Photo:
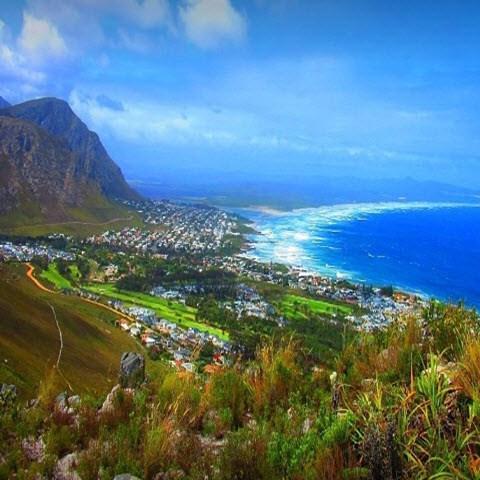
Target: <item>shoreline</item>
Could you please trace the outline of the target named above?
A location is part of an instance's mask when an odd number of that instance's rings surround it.
[[[399,283],[395,281],[383,282],[377,280],[367,273],[345,271],[334,263],[324,264],[330,268],[323,269],[318,265],[312,265],[301,261],[297,262],[278,252],[274,253],[274,248],[270,249],[271,256],[257,247],[265,233],[265,227],[258,218],[250,218],[259,234],[248,235],[246,248],[241,252],[243,256],[262,263],[278,263],[292,269],[299,269],[311,275],[337,282],[346,281],[358,286],[365,285],[370,285],[376,288],[392,286],[398,292],[416,296],[424,300],[436,299],[450,303],[464,302],[466,306],[479,310],[480,302],[471,298],[467,299],[459,295],[448,293],[448,287],[444,293],[433,293],[424,288],[419,288],[412,286],[402,286],[403,281]],[[386,203],[369,204],[371,211],[365,211],[366,204],[352,204],[327,207],[332,210],[341,207],[349,211],[352,207],[359,206],[358,215],[373,215],[400,210],[421,210],[461,208],[480,208],[479,203],[448,203],[444,202],[430,203],[422,202]],[[261,206],[254,209],[243,209],[271,215],[272,219],[282,215],[288,216],[293,212],[283,212]],[[312,212],[319,211],[320,213],[326,210],[324,206],[305,209],[299,209],[292,213],[299,215],[307,215]],[[351,210],[348,215],[339,215],[336,219],[332,219],[332,224],[355,220],[356,215],[351,215]],[[268,241],[275,247],[282,243],[287,249],[289,241],[282,238],[278,240],[272,239]],[[291,235],[295,235],[295,228],[288,230],[289,222],[283,224],[283,232],[287,231]],[[301,247],[301,242],[290,241],[290,248]],[[268,230],[273,229],[270,224]],[[416,274],[412,272],[412,279]]]

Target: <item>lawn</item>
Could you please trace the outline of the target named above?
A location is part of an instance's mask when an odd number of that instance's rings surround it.
[[[141,293],[121,290],[116,289],[114,285],[110,284],[90,284],[85,288],[90,292],[113,299],[119,300],[130,306],[136,305],[154,310],[158,316],[186,328],[195,328],[201,331],[210,333],[224,340],[228,340],[228,334],[218,328],[195,320],[196,308],[186,306],[178,302],[170,301],[150,295]]]
[[[347,315],[351,314],[353,310],[351,306],[344,304],[339,304],[322,300],[313,299],[291,294],[287,294],[282,299],[279,305],[280,310],[289,318],[308,318],[309,314],[324,315],[335,315],[333,314]]]
[[[58,270],[54,262],[51,262],[49,265],[47,270],[42,271],[39,278],[46,280],[56,287],[56,288],[60,290],[65,289],[71,289],[72,286],[69,280],[61,275]]]

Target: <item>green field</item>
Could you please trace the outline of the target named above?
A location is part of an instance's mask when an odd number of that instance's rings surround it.
[[[215,335],[223,340],[228,340],[228,334],[220,329],[204,323],[201,323],[195,320],[196,308],[186,306],[178,302],[170,301],[150,295],[137,292],[118,290],[111,284],[91,284],[84,288],[90,292],[113,299],[119,300],[130,306],[140,306],[154,310],[158,316],[186,328],[194,328]]]
[[[351,314],[353,310],[351,306],[344,304],[339,304],[322,300],[313,299],[291,294],[287,294],[282,299],[278,306],[285,316],[289,318],[295,319],[299,318],[306,319],[312,314],[317,315],[335,315],[333,314],[347,315]]]
[[[117,381],[120,356],[123,351],[141,351],[142,347],[136,341],[114,326],[117,316],[106,310],[87,303],[77,297],[60,294],[52,294],[39,290],[25,275],[25,265],[0,265],[0,383],[15,383],[23,397],[30,397],[36,393],[39,382],[47,376],[56,360],[59,350],[59,333],[49,304],[54,307],[63,335],[64,347],[60,365],[62,373],[77,393],[89,392],[95,394],[106,393]]]
[[[39,278],[46,280],[56,287],[56,288],[60,290],[65,289],[71,289],[72,287],[71,282],[60,274],[54,262],[51,262],[49,265],[47,270],[42,271]]]

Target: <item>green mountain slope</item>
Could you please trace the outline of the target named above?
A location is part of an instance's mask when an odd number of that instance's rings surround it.
[[[48,374],[57,360],[60,344],[59,333],[50,305],[54,307],[63,337],[64,346],[60,362],[60,369],[67,381],[77,393],[83,392],[102,393],[110,389],[117,379],[119,361],[121,353],[125,351],[139,351],[140,345],[112,324],[116,318],[114,314],[83,301],[76,297],[43,292],[25,277],[25,267],[21,265],[13,266],[0,264],[0,382],[14,383],[18,386],[22,395],[28,397],[36,392],[39,384]]]

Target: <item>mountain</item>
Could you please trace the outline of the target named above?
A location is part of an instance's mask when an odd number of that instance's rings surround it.
[[[108,155],[97,134],[89,130],[64,101],[52,98],[46,98],[0,109],[0,228],[4,230],[15,229],[15,233],[28,233],[28,230],[20,232],[16,230],[22,225],[35,225],[71,222],[84,223],[97,223],[125,219],[133,214],[115,201],[136,199],[140,196],[127,184],[120,169]]]
[[[109,156],[96,133],[90,131],[87,127],[74,113],[67,102],[54,98],[43,98],[30,101],[0,110],[0,115],[13,117],[34,123],[58,139],[63,140],[70,150],[76,154],[76,173],[84,176],[95,183],[103,194],[112,199],[138,199],[139,195],[127,184],[120,169]]]
[[[11,104],[4,99],[4,98],[0,96],[0,109],[6,108],[11,106]]]

